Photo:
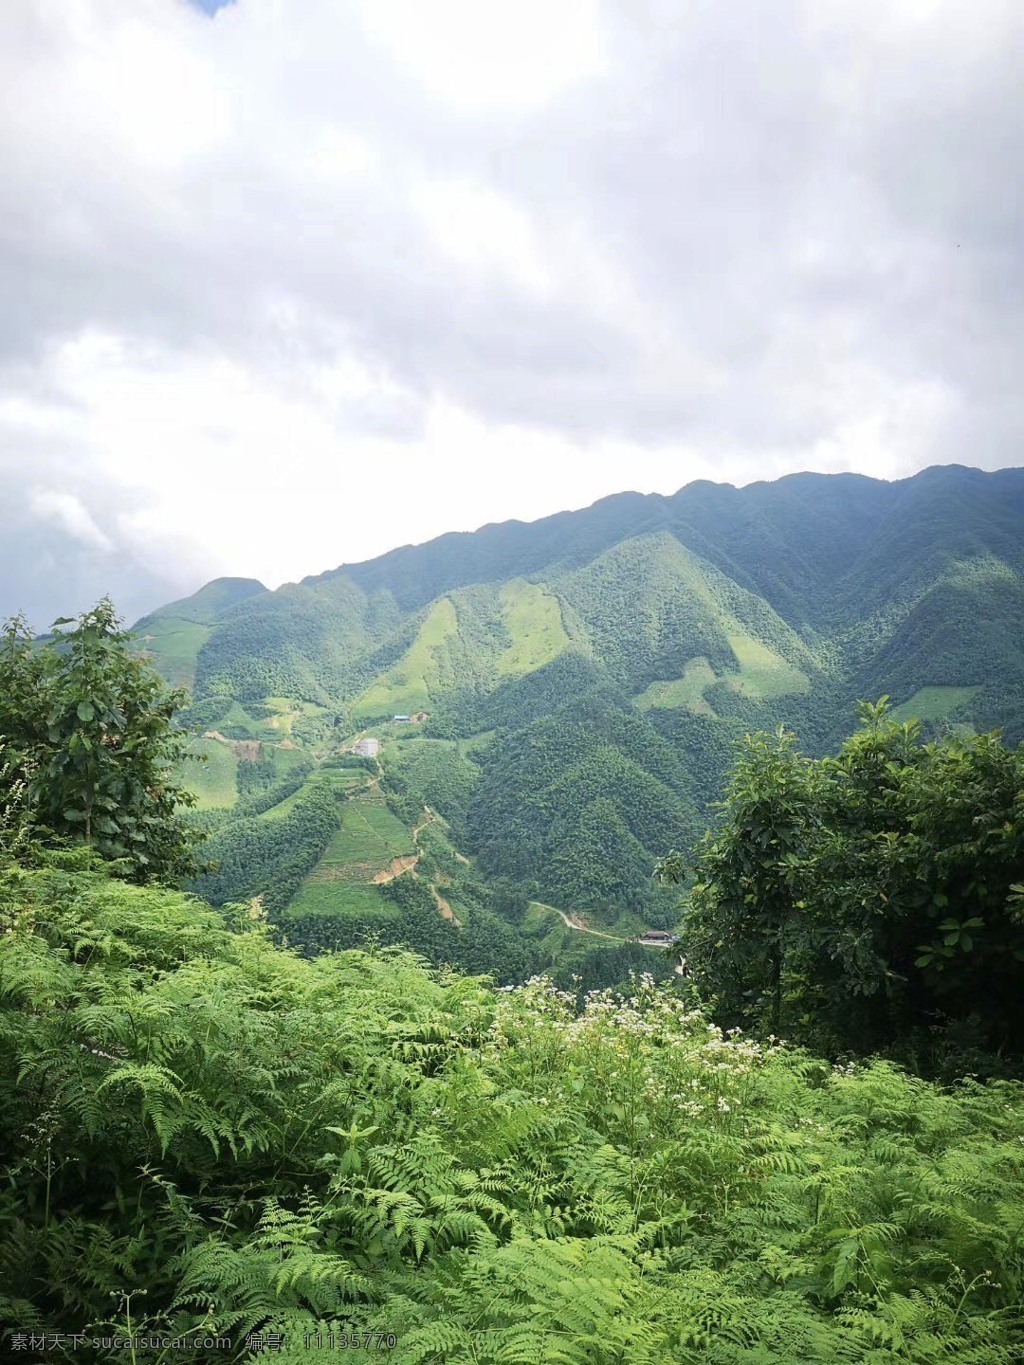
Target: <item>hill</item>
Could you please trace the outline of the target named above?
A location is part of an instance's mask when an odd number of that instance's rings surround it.
[[[135,629],[157,667],[194,688],[188,720],[199,727],[209,761],[192,774],[217,853],[233,873],[201,888],[216,901],[262,890],[294,935],[346,945],[368,931],[416,937],[429,957],[457,957],[471,938],[538,943],[552,927],[530,921],[528,901],[580,912],[626,939],[642,924],[672,925],[672,901],[649,880],[654,861],[670,847],[691,845],[707,825],[736,741],[745,731],[791,725],[818,754],[850,733],[856,701],[889,694],[900,717],[919,716],[932,728],[1002,729],[1011,744],[1024,736],[1024,470],[989,473],[951,465],[891,484],[855,475],[800,474],[740,489],[698,481],[669,496],[626,493],[532,523],[508,522],[403,548],[269,592],[253,580],[220,580],[142,620]],[[409,842],[425,807],[437,816],[433,852],[389,882],[338,870],[367,860],[354,832],[352,783],[323,778],[361,767],[378,779],[374,798],[398,825],[379,830],[387,860],[415,856]],[[379,756],[359,760],[351,749],[363,734],[381,741]]]

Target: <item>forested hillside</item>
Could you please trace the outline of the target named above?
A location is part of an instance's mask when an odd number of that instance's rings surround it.
[[[694,846],[666,847],[689,830],[677,749],[661,739],[630,769],[622,756],[657,736],[609,680],[533,723],[517,753],[555,759],[502,780],[485,739],[428,739],[395,722],[376,754],[336,743],[337,715],[311,702],[231,703],[232,726],[264,737],[210,742],[239,747],[235,808],[192,811],[176,780],[187,735],[173,721],[184,696],[162,685],[104,603],[41,643],[12,622],[0,642],[0,1340],[10,1358],[163,1365],[186,1352],[197,1361],[304,1360],[320,1349],[411,1365],[630,1365],[913,1361],[1016,1365],[1024,1352],[1024,1012],[1024,751],[966,731],[926,741],[919,722],[894,720],[883,702],[860,705],[856,731],[831,755],[810,758],[787,729],[747,735],[728,774],[716,827]],[[595,863],[609,842],[625,870],[642,839],[666,849],[656,875],[682,935],[671,959],[527,895],[514,867],[502,878],[483,836],[517,821],[508,838],[554,838],[561,806],[601,816],[573,837]],[[538,792],[533,811],[502,805],[504,787]],[[538,960],[567,952],[551,974],[523,981]],[[569,861],[570,835],[554,876],[593,877]],[[274,746],[305,757],[285,773],[268,754]],[[219,903],[216,909],[177,888],[184,879]]]
[[[192,687],[192,703],[182,720],[200,733],[187,775],[218,871],[196,884],[217,903],[255,893],[302,940],[348,944],[372,932],[408,936],[411,899],[441,897],[451,908],[418,944],[455,961],[470,935],[524,937],[528,902],[556,907],[625,942],[642,926],[674,926],[674,904],[652,880],[651,869],[668,847],[690,846],[707,826],[738,742],[747,731],[792,725],[811,754],[824,754],[852,731],[857,701],[888,694],[898,720],[921,718],[929,735],[1002,729],[1010,744],[1024,736],[1024,478],[1018,469],[989,474],[953,465],[890,484],[854,475],[798,475],[741,489],[697,482],[671,497],[625,494],[532,524],[510,522],[400,550],[269,592],[251,580],[220,580],[138,623],[139,644],[168,679]],[[402,832],[381,832],[369,861],[355,832],[369,796],[338,779],[326,787],[316,772],[362,762],[351,751],[361,735],[381,741],[367,772]],[[424,860],[402,871],[409,888],[381,880],[423,816],[424,807],[443,819],[451,867],[434,875]],[[552,965],[535,942],[533,965]]]

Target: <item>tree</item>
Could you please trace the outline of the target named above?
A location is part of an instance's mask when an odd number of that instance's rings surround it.
[[[54,623],[54,635],[43,641],[34,641],[23,616],[8,621],[0,638],[0,737],[6,765],[0,770],[0,807],[17,791],[22,817],[37,838],[82,841],[106,860],[122,863],[129,878],[138,882],[179,880],[195,872],[191,849],[196,837],[183,820],[183,808],[194,805],[194,797],[179,784],[174,775],[187,750],[187,735],[173,726],[174,715],[187,699],[185,692],[168,689],[149,664],[135,655],[109,598],[73,621],[65,617]]]
[[[658,865],[662,881],[680,881],[694,871],[683,942],[691,971],[732,1022],[758,1025],[833,1051],[893,1047],[936,1028],[973,1022],[979,1042],[988,1049],[1024,1050],[1024,752],[1007,750],[996,733],[922,743],[919,723],[894,723],[885,700],[860,706],[861,727],[834,756],[812,761],[799,753],[794,735],[783,731],[746,737],[729,781],[720,829],[708,835],[692,863],[675,852]]]

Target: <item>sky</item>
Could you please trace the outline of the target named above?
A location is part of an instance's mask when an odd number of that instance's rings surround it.
[[[128,620],[221,574],[257,577],[270,587],[439,535],[511,518],[529,520],[627,489],[669,493],[699,477],[741,485],[805,469],[901,479],[932,463],[995,469],[1024,463],[1024,100],[1024,17],[1018,0],[688,0],[131,0],[20,0],[0,7],[0,424],[0,616],[24,610],[37,629],[110,593]]]

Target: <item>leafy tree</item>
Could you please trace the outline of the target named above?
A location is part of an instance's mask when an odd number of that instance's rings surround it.
[[[170,690],[146,662],[132,654],[131,641],[108,598],[73,622],[65,617],[55,623],[55,634],[43,642],[34,642],[23,616],[8,621],[0,639],[0,735],[7,764],[0,774],[0,805],[17,787],[25,820],[37,835],[84,842],[104,859],[122,863],[132,881],[175,881],[195,871],[191,850],[196,836],[183,817],[183,809],[195,802],[174,776],[187,752],[187,735],[174,727],[174,715],[186,698],[183,692]]]
[[[861,727],[832,758],[807,759],[787,731],[746,737],[730,779],[718,832],[706,835],[695,862],[684,943],[692,973],[733,1021],[754,1022],[833,1050],[903,1046],[935,1027],[975,1021],[978,1040],[989,1049],[1024,1051],[1024,1012],[1020,990],[1024,955],[1024,754],[1006,749],[995,734],[922,742],[918,723],[895,723],[885,700],[860,707]],[[658,866],[662,880],[683,880],[689,867],[677,853]]]

